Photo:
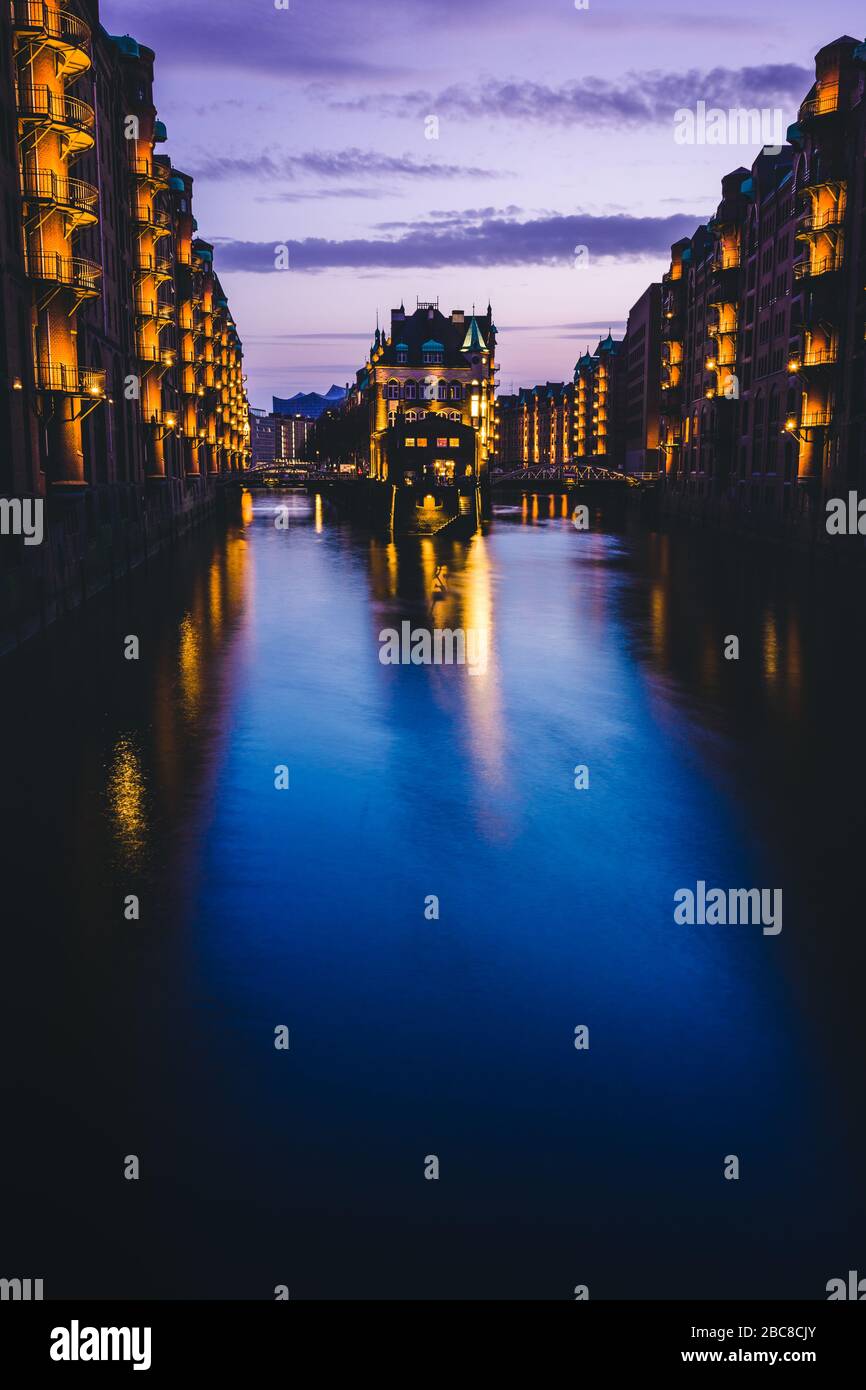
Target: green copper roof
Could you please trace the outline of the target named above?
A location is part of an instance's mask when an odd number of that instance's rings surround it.
[[[422,344],[422,351],[439,351],[444,352],[444,345],[440,342],[436,340],[429,340]]]
[[[170,186],[173,190],[182,192],[185,191],[185,185],[182,179],[175,175],[170,180]]]
[[[120,36],[111,35],[111,39],[125,55],[137,58],[140,57],[140,50],[138,42],[128,35]]]
[[[486,344],[481,333],[475,316],[473,315],[460,351],[474,350],[486,350]]]
[[[162,143],[168,140],[167,130],[165,125],[161,120],[156,120],[154,126],[154,139],[155,143]]]

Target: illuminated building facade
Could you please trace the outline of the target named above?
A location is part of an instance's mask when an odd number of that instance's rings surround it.
[[[782,529],[815,528],[827,498],[866,485],[866,181],[866,45],[845,36],[823,48],[816,56],[816,81],[803,102],[784,148],[761,150],[750,169],[738,168],[723,179],[722,199],[713,219],[673,247],[661,294],[660,442],[669,499],[678,511],[747,517]]]
[[[626,345],[623,340],[617,340],[609,333],[597,346],[593,354],[587,349],[576,364],[573,383],[572,436],[572,461],[579,466],[591,464],[622,470],[625,455]]]
[[[494,457],[494,466],[500,469],[513,469],[520,466],[522,459],[520,448],[520,395],[517,393],[498,395],[495,402]]]
[[[146,484],[161,489],[161,508],[188,508],[189,492],[209,477],[242,472],[248,458],[249,440],[240,339],[213,265],[213,248],[196,238],[191,180],[158,151],[167,136],[152,99],[154,53],[128,37],[112,39],[100,26],[96,0],[8,0],[0,19],[0,180],[4,203],[0,247],[3,316],[0,333],[0,493],[52,497],[90,495],[102,520],[140,510]]]
[[[438,302],[418,302],[414,313],[407,314],[403,306],[391,312],[390,334],[377,328],[368,360],[357,376],[356,384],[347,401],[347,409],[360,409],[369,450],[369,476],[401,485],[424,482],[447,486],[484,484],[494,449],[494,420],[496,329],[489,305],[486,314],[466,316],[459,308],[446,315],[439,311]]]

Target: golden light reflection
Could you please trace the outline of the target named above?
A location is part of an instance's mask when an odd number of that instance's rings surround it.
[[[107,794],[117,843],[128,868],[137,868],[144,854],[147,837],[147,825],[145,809],[145,788],[141,759],[129,735],[122,735],[118,740],[111,758],[107,783]]]
[[[210,567],[209,574],[209,613],[212,630],[218,635],[223,623],[223,603],[222,580],[219,563],[215,558]]]
[[[664,657],[667,626],[667,593],[664,585],[660,583],[655,583],[651,591],[650,598],[650,624],[653,652],[659,658]]]
[[[317,493],[315,497],[315,530],[317,534],[321,534],[323,530],[323,502],[322,495]]]
[[[248,489],[244,489],[241,494],[241,518],[244,525],[249,525],[253,521],[254,515],[254,511],[253,498],[252,494]]]
[[[464,572],[464,628],[484,635],[483,658],[464,683],[470,729],[470,751],[486,784],[480,810],[487,830],[499,839],[507,835],[507,826],[491,808],[490,789],[501,791],[506,775],[503,720],[494,649],[493,589],[490,556],[486,539],[477,533],[469,543]]]
[[[763,639],[763,659],[765,676],[770,680],[775,680],[779,674],[779,658],[780,654],[778,630],[774,615],[768,611],[764,618]]]
[[[184,712],[192,720],[198,714],[201,696],[201,648],[199,636],[192,616],[188,611],[181,622],[179,632],[179,661],[181,694]]]

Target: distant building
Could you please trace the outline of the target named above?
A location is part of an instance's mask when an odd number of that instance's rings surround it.
[[[303,393],[299,392],[287,399],[273,397],[272,408],[274,415],[287,416],[302,416],[315,421],[328,409],[340,405],[346,398],[346,389],[333,384],[325,395],[315,392]]]
[[[253,467],[271,466],[275,464],[294,463],[308,460],[308,445],[315,422],[310,418],[299,415],[289,417],[283,414],[269,413],[259,409],[250,409],[250,425]]]
[[[626,372],[625,389],[625,468],[628,473],[659,472],[660,354],[660,320],[661,284],[655,283],[648,287],[629,313],[625,349]]]
[[[276,457],[275,440],[276,430],[274,416],[260,409],[250,408],[250,436],[253,467],[272,465]]]
[[[593,463],[615,469],[623,468],[625,460],[626,342],[622,340],[615,340],[610,333],[597,344],[594,354],[587,350],[577,362],[574,374],[574,392],[572,461],[579,465]]]
[[[275,457],[277,462],[291,462],[306,461],[308,457],[307,449],[312,430],[315,422],[310,418],[303,415],[290,416],[272,415],[275,427]]]
[[[494,459],[495,466],[502,469],[512,469],[520,466],[521,460],[519,440],[519,394],[498,395],[495,404]]]

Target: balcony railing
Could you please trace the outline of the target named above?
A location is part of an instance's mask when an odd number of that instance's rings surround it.
[[[97,222],[98,188],[84,180],[62,176],[51,170],[27,169],[22,172],[21,183],[23,197],[28,201],[56,207],[74,215],[78,224]]]
[[[840,254],[813,261],[809,259],[794,263],[793,272],[795,279],[812,278],[841,270],[843,263],[843,258]]]
[[[92,106],[78,98],[55,92],[44,83],[20,88],[17,95],[17,106],[19,117],[49,124],[60,129],[78,149],[92,146],[95,121],[94,110]]]
[[[136,294],[135,301],[135,312],[141,318],[169,322],[174,320],[175,311],[173,304],[160,302],[154,299],[149,299]]]
[[[739,269],[740,265],[740,260],[738,255],[726,254],[718,254],[714,255],[711,263],[711,269],[714,274],[719,274]]]
[[[136,200],[133,205],[133,219],[142,226],[169,231],[171,226],[170,214],[164,210],[155,208],[146,203]]]
[[[800,427],[806,429],[825,427],[831,423],[832,413],[829,409],[825,409],[805,414],[801,417],[800,423]]]
[[[83,396],[102,397],[106,392],[106,372],[102,370],[36,361],[35,370],[35,381],[37,389],[44,391]]]
[[[50,8],[40,0],[10,0],[12,26],[15,31],[42,40],[63,54],[64,64],[72,74],[84,71],[90,64],[90,29],[86,22],[68,9],[62,0],[58,7]]]
[[[150,277],[165,280],[170,280],[173,274],[171,258],[155,256],[147,252],[139,257],[135,270],[136,274],[143,278]]]
[[[803,357],[802,362],[804,367],[812,367],[836,364],[838,360],[838,347],[835,345],[819,349],[810,349]]]
[[[80,296],[97,296],[99,292],[102,269],[98,263],[79,257],[69,257],[56,253],[27,253],[27,273],[34,279],[57,284],[74,289]]]
[[[820,94],[803,102],[799,108],[798,120],[802,122],[817,116],[832,114],[838,111],[838,89],[834,89],[826,93]]]
[[[837,207],[817,214],[807,214],[803,219],[797,234],[819,232],[830,228],[843,226],[845,216],[845,209]]]

